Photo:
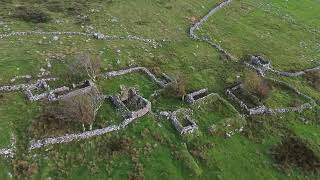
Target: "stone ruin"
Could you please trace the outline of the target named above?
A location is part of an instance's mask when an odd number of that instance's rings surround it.
[[[73,87],[72,91],[68,91],[58,96],[57,95],[55,100],[62,100],[77,96],[82,95],[83,95],[94,90],[98,92],[98,90],[95,84],[90,80],[87,80],[78,84]]]
[[[207,88],[205,89],[201,89],[197,91],[187,94],[185,99],[186,101],[187,102],[191,104],[195,103],[196,101],[200,101],[208,97],[209,95],[210,97],[210,95]]]
[[[133,88],[128,88],[128,89],[123,87],[122,89],[121,87],[121,93],[109,97],[112,102],[117,108],[121,113],[124,120],[120,125],[120,126],[124,127],[136,119],[141,117],[145,115],[149,112],[151,112],[151,102],[150,102],[146,99],[138,94],[138,92]]]
[[[244,62],[244,64],[252,69],[256,70],[260,75],[264,77],[266,74],[266,72],[271,72],[279,75],[291,77],[296,77],[304,75],[309,72],[318,71],[320,71],[320,66],[319,66],[312,68],[294,72],[290,72],[284,71],[274,70],[272,67],[271,62],[267,60],[263,57],[258,55],[252,55],[249,62]]]
[[[72,88],[65,86],[60,87],[55,89],[51,89],[48,83],[48,82],[58,80],[55,78],[47,78],[45,79],[40,79],[35,82],[36,83],[25,84],[9,85],[0,87],[0,93],[4,93],[22,91],[27,97],[29,101],[34,102],[42,100],[55,101],[59,100],[60,99],[64,99],[69,97],[83,94],[87,92],[93,88],[97,89],[95,85],[92,81],[88,80],[85,81],[73,86]]]
[[[31,102],[38,101],[43,99],[54,100],[57,95],[61,93],[65,92],[69,90],[69,88],[64,86],[56,89],[50,90],[50,85],[49,87],[48,82],[58,80],[55,78],[47,78],[43,79],[40,79],[33,83],[27,84],[8,85],[2,86],[0,88],[0,92],[4,93],[22,91],[27,97]],[[42,93],[34,93],[40,91],[46,91]]]
[[[264,76],[266,71],[270,71],[268,70],[272,69],[271,62],[270,62],[263,57],[261,56],[254,56],[254,55],[250,57],[250,60],[249,65],[254,66],[256,70],[257,70],[260,75]]]
[[[291,107],[275,108],[276,109],[269,108],[264,105],[259,101],[257,97],[249,92],[248,92],[243,88],[243,84],[239,84],[230,89],[226,89],[226,95],[232,100],[239,104],[241,108],[245,110],[249,115],[270,114],[274,114],[292,112],[301,112],[307,109],[312,109],[314,105],[315,107],[315,103],[313,99],[305,95],[289,85],[280,81],[273,79],[270,78],[268,79],[276,82],[284,86],[285,86],[297,94],[309,100],[309,102],[300,105],[295,107]],[[256,99],[256,102],[254,103],[246,101],[236,95],[236,91],[245,92],[247,92],[247,96],[252,99]]]
[[[266,107],[259,101],[257,97],[245,90],[243,84],[240,83],[232,88],[226,90],[226,95],[232,100],[239,104],[242,109],[246,111],[249,115],[261,114],[265,112],[266,111]],[[249,102],[247,102],[236,95],[236,91],[242,93],[246,92],[246,95],[250,97],[248,98],[252,98],[252,100],[249,104]]]
[[[160,115],[166,117],[169,121],[170,119],[172,124],[175,128],[181,135],[186,134],[190,134],[195,132],[198,128],[198,126],[189,114],[191,114],[191,109],[179,109],[179,110],[172,112],[160,112]]]

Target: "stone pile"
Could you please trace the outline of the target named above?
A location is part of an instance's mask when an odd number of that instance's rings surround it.
[[[12,148],[3,148],[5,149],[0,149],[0,155],[7,157],[9,157],[13,158],[15,154]]]

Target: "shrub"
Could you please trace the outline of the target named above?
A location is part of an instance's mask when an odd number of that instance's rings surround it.
[[[313,71],[311,72],[307,72],[305,75],[305,77],[310,84],[315,88],[318,90],[320,90],[320,71]]]
[[[32,7],[20,6],[15,9],[14,16],[16,18],[27,22],[38,23],[45,23],[51,20],[51,19],[50,15],[38,8],[34,7]]]
[[[246,73],[245,77],[244,84],[245,89],[257,95],[262,99],[264,99],[268,97],[272,89],[272,87],[268,81],[264,79],[261,78],[258,74],[254,72],[249,72],[251,73]]]
[[[300,139],[296,137],[289,137],[284,139],[281,143],[275,146],[272,150],[274,159],[280,167],[284,170],[289,169],[287,168],[297,167],[305,171],[306,172],[311,172],[315,173],[319,172],[320,168],[320,160],[318,156],[316,156],[312,149],[310,149],[309,145],[304,142]]]
[[[183,99],[186,94],[185,80],[184,79],[180,77],[181,78],[179,78],[175,81],[170,84],[165,88],[164,95],[174,97],[180,97],[178,98],[182,97]]]
[[[13,163],[13,165],[14,175],[16,179],[33,179],[30,177],[32,177],[36,174],[38,170],[38,166],[35,164],[31,164],[27,161],[21,160],[15,160]]]

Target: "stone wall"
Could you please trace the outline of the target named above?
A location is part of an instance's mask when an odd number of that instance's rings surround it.
[[[196,31],[200,29],[206,21],[208,21],[209,18],[221,9],[231,3],[234,0],[223,0],[222,2],[216,5],[210,10],[208,14],[203,17],[196,23],[190,28],[189,32],[189,36],[193,39],[203,41],[207,43],[220,52],[226,56],[229,60],[233,61],[237,61],[237,58],[232,55],[225,50],[219,45],[213,42],[213,41],[206,37],[201,37],[201,38],[197,36]]]
[[[103,75],[103,77],[108,78],[116,77],[117,76],[121,76],[123,75],[132,73],[137,72],[141,72],[147,75],[152,81],[156,83],[161,87],[165,87],[168,83],[166,84],[162,81],[157,78],[154,74],[150,72],[147,68],[143,67],[130,67],[132,68],[123,69],[121,70],[108,72]]]
[[[114,36],[109,35],[105,35],[99,32],[91,32],[87,33],[83,32],[49,32],[33,31],[29,31],[27,32],[13,32],[4,34],[0,34],[0,39],[17,36],[33,36],[37,35],[46,36],[63,36],[61,35],[68,36],[82,36],[90,38],[94,38],[98,40],[123,40],[136,41],[140,41],[146,43],[151,44],[153,48],[161,47],[161,44],[156,41],[157,40],[151,39],[150,39],[134,35],[121,36],[117,36],[113,35]],[[162,40],[165,41],[167,40]]]
[[[208,89],[206,88],[207,89],[203,89],[187,94],[186,97],[186,101],[191,104],[198,100],[200,100],[206,98],[207,95],[208,97]],[[196,95],[197,96],[204,94],[204,96],[198,99],[195,99]]]
[[[123,118],[124,116],[124,120],[120,125],[121,127],[125,127],[136,119],[141,117],[145,115],[149,112],[151,112],[151,102],[139,95],[137,93],[133,88],[129,88],[129,90],[124,93],[128,93],[129,94],[125,96],[126,98],[121,100],[120,95],[109,96],[110,99],[115,106],[119,109],[122,114]],[[139,109],[135,111],[130,111],[128,107],[127,108],[123,101],[141,101],[142,103],[142,107]]]
[[[274,108],[276,109],[269,108],[264,105],[260,105],[256,107],[252,108],[249,108],[246,103],[236,96],[233,92],[235,90],[239,88],[241,88],[241,84],[238,85],[230,89],[226,89],[226,95],[229,97],[238,104],[239,104],[241,108],[245,110],[249,115],[268,114],[275,114],[291,112],[301,112],[307,109],[309,109],[313,108],[316,104],[314,100],[310,97],[302,93],[288,84],[278,80],[271,78],[267,78],[268,80],[273,81],[282,85],[296,93],[296,94],[301,96],[310,101],[308,102],[295,107],[288,107]]]
[[[2,148],[4,149],[0,149],[0,155],[7,157],[11,157],[12,158],[15,154],[13,150],[14,149],[8,148]]]
[[[161,115],[165,117],[169,120],[170,120],[172,124],[175,128],[181,135],[186,134],[190,134],[194,132],[194,131],[198,129],[198,126],[188,113],[190,113],[193,111],[190,109],[179,109],[179,110],[172,112],[160,112],[160,116]],[[184,120],[187,121],[189,125],[185,126],[181,125],[183,124],[180,122]],[[182,113],[182,117],[180,117],[179,119],[178,114]],[[184,119],[181,119],[182,118]]]
[[[295,77],[302,76],[309,72],[320,71],[320,66],[316,66],[316,67],[303,70],[294,72],[281,71],[273,69],[270,61],[264,59],[263,57],[259,56],[251,56],[250,62],[244,62],[244,66],[245,65],[250,68],[256,70],[261,76],[265,77],[266,73],[266,72],[270,72],[279,75],[291,77]]]

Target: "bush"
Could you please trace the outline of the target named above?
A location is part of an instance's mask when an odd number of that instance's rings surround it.
[[[264,79],[261,78],[258,74],[254,72],[250,72],[245,75],[245,78],[244,83],[245,89],[255,94],[261,98],[262,99],[266,99],[269,95],[272,89],[272,87],[268,81]]]
[[[318,90],[320,90],[320,71],[313,71],[311,72],[307,72],[305,75],[305,77],[310,84],[315,88]]]
[[[185,80],[182,78],[178,78],[178,79],[170,84],[165,88],[164,95],[174,97],[184,98],[184,97],[186,94]]]
[[[304,142],[300,139],[296,137],[289,137],[285,139],[281,141],[281,143],[277,145],[272,149],[274,161],[275,160],[283,170],[294,167],[298,167],[306,172],[311,172],[315,173],[319,172],[320,168],[320,160],[318,156],[316,156],[314,152],[310,149],[309,145]]]
[[[32,179],[32,177],[36,174],[38,170],[38,166],[35,164],[31,164],[27,161],[21,160],[14,160],[13,164],[14,176],[15,179]]]
[[[14,13],[14,17],[21,20],[28,22],[37,23],[45,23],[51,20],[51,19],[50,15],[38,8],[34,7],[33,7],[19,6],[21,7],[17,7]]]

